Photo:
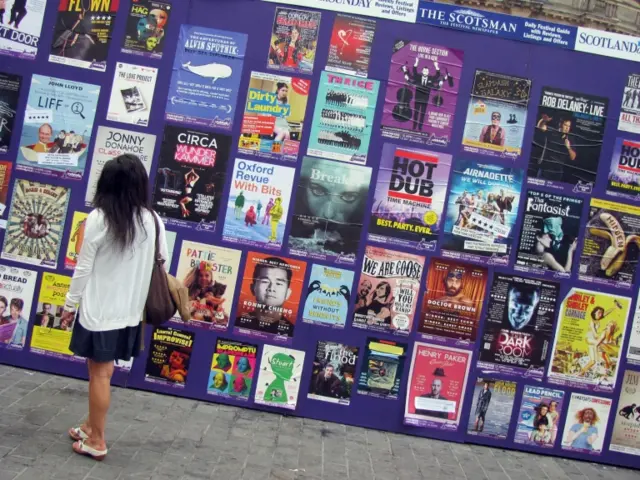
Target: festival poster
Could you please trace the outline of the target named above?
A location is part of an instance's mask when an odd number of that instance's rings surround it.
[[[226,241],[242,245],[257,246],[272,250],[280,250],[282,246],[288,217],[295,172],[294,168],[237,158],[235,162],[228,201],[226,208],[223,238]]]
[[[372,171],[369,167],[334,162],[321,158],[304,157],[298,182],[288,242],[289,254],[344,265],[354,265],[359,247]]]
[[[632,298],[577,288],[572,288],[564,299],[560,309],[547,377],[547,382],[591,391],[612,393],[615,389],[631,303]]]
[[[238,274],[242,251],[183,240],[181,247],[176,274],[176,278],[187,288],[189,296],[189,304],[191,315],[189,325],[208,329],[225,330],[229,327],[229,315],[232,305]],[[183,323],[177,315],[172,321],[178,323]]]
[[[613,421],[614,424],[609,447],[610,451],[623,453],[631,455],[640,456],[640,423],[636,420],[640,415],[640,411],[638,405],[640,405],[640,372],[626,370],[623,377],[621,390],[618,399],[617,407]]]
[[[450,347],[438,346],[419,342],[415,342],[409,375],[409,382],[404,413],[404,424],[417,427],[456,431],[459,427],[472,356],[471,351]]]
[[[363,361],[357,387],[357,394],[383,399],[397,400],[405,366],[408,344],[391,340],[369,337],[366,342],[363,354]]]
[[[173,63],[173,68],[165,111],[165,119],[173,122],[231,131],[236,109],[238,89],[242,73],[248,37],[246,34],[183,24],[180,28],[180,32]]]
[[[310,75],[313,71],[317,47],[321,16],[320,12],[305,10],[299,10],[286,7],[276,7],[275,16],[273,24],[267,64],[269,69]]]
[[[111,94],[107,114],[107,120],[144,127],[148,126],[152,105],[158,69],[144,66],[118,62],[114,71]]]
[[[166,41],[165,38],[170,22],[171,12],[171,4],[165,1],[149,0],[132,0],[126,25],[126,34],[121,52],[156,59],[162,58]]]
[[[0,15],[0,55],[5,55],[16,58],[30,60],[35,60],[38,52],[38,44],[40,40],[42,26],[47,0],[13,0],[9,5],[5,0]]]
[[[256,387],[254,399],[255,404],[263,405],[291,410],[296,410],[305,356],[305,352],[284,347],[265,344],[262,350],[262,355],[260,363],[260,368],[256,382]]]
[[[606,189],[607,194],[627,200],[640,200],[640,142],[634,140],[622,138],[617,138],[615,144],[612,157]],[[639,134],[640,132],[640,119],[639,121]]]
[[[604,439],[607,430],[608,420],[612,404],[612,399],[572,392],[566,416],[567,420],[565,424],[562,439],[562,450],[593,455],[600,455],[603,449]]]
[[[366,165],[376,107],[380,82],[376,80],[364,79],[336,73],[322,72],[314,110],[312,127],[307,151],[308,155],[362,165]]]
[[[218,338],[216,342],[215,351],[212,359],[211,368],[207,385],[207,394],[217,397],[222,397],[248,401],[257,367],[257,358],[258,346],[237,341]]]
[[[484,372],[505,374],[541,381],[543,376],[553,330],[553,323],[556,315],[560,284],[553,282],[537,279],[494,273],[486,310],[486,317],[478,364],[479,369]]]
[[[0,161],[0,229],[6,229],[7,221],[7,213],[8,193],[13,165],[13,163],[8,161]]]
[[[442,245],[444,256],[483,263],[502,265],[507,265],[514,238],[514,229],[520,204],[523,175],[523,170],[495,164],[484,164],[469,160],[459,160],[455,164],[450,186]]]
[[[369,240],[401,247],[408,247],[423,251],[435,251],[439,234],[441,229],[447,189],[452,160],[451,155],[399,146],[387,143],[383,147],[376,185],[368,234]]]
[[[14,350],[22,350],[26,344],[26,340],[29,321],[31,317],[31,308],[35,291],[37,272],[20,268],[11,267],[6,265],[0,265],[0,348],[6,348]]]
[[[463,135],[463,150],[468,153],[499,157],[514,160],[518,159],[521,154],[526,123],[527,109],[530,95],[531,83],[530,79],[481,70],[476,70]]]
[[[166,124],[164,129],[153,193],[153,205],[156,212],[161,215],[167,225],[213,232],[216,228],[231,144],[231,137],[223,134],[196,130]]]
[[[517,425],[514,439],[515,443],[547,449],[553,448],[559,435],[558,430],[564,414],[563,408],[565,392],[542,387],[525,385],[517,421]]]
[[[55,25],[49,58],[50,62],[103,72],[106,71],[107,65],[108,48],[111,41],[117,12],[120,4],[120,0],[81,1],[77,0],[59,0],[58,14]]]
[[[460,50],[408,40],[396,40],[393,49],[382,117],[382,136],[390,139],[415,142],[432,146],[447,147],[452,140],[452,131],[462,72],[464,52]]]
[[[522,224],[514,269],[521,272],[540,274],[544,275],[550,273],[555,278],[569,278],[574,270],[574,266],[578,261],[575,257],[578,239],[582,231],[581,220],[584,203],[583,199],[534,190],[527,190],[524,216]]]
[[[73,215],[64,263],[64,268],[67,270],[75,270],[77,263],[78,257],[80,253],[84,237],[86,222],[88,215],[87,213],[76,211]]]
[[[306,268],[305,262],[264,253],[247,252],[244,273],[241,280],[241,291],[238,299],[234,333],[288,344],[292,343],[293,336],[303,288]]]
[[[85,207],[92,207],[95,194],[97,187],[97,183],[106,162],[121,155],[130,154],[137,156],[143,164],[148,174],[150,173],[156,140],[156,136],[151,134],[118,129],[106,126],[99,126],[97,132],[85,196]]]
[[[627,81],[624,88],[618,126],[618,130],[638,134],[640,134],[640,74],[631,74],[627,77]]]
[[[335,18],[330,41],[327,62],[325,70],[337,73],[367,78],[370,61],[372,46],[376,28],[376,20],[338,13]]]
[[[311,81],[306,79],[267,73],[252,72],[249,85],[238,146],[238,153],[243,154],[249,154],[272,160],[279,160],[295,162],[298,157]]]
[[[56,268],[63,235],[70,193],[68,188],[19,179],[15,183],[9,213],[1,258],[4,259],[52,269]]]
[[[543,87],[537,114],[532,146],[528,168],[528,184],[533,185],[547,186],[555,189],[590,194],[595,183],[607,116],[608,98],[567,91],[550,87]]]
[[[504,441],[507,437],[515,399],[517,384],[511,381],[489,378],[476,378],[471,409],[467,426],[467,435],[491,438]]]
[[[358,358],[359,348],[334,342],[318,341],[312,367],[312,371],[307,398],[315,400],[344,405],[349,405],[351,401]]]
[[[431,258],[425,284],[426,288],[423,298],[421,312],[419,317],[417,330],[420,337],[425,340],[449,344],[453,346],[470,346],[476,339],[478,334],[482,309],[487,287],[488,271],[487,267],[472,265],[451,259]]]
[[[385,248],[366,245],[357,291],[352,327],[397,335],[408,336],[412,330],[413,322],[418,303],[418,295],[425,259],[426,258],[405,252],[392,251]]]
[[[15,128],[15,120],[23,77],[22,76],[8,73],[0,72],[0,154],[5,154],[9,152]],[[0,24],[0,53],[2,42],[2,27]]]
[[[302,318],[303,322],[333,328],[344,328],[351,297],[355,272],[313,263],[305,296],[305,300]]]
[[[585,237],[579,263],[579,279],[596,284],[610,285],[622,288],[630,288],[635,283],[637,266],[640,255],[640,207],[595,198],[591,198],[588,221],[584,230]]]
[[[170,387],[183,389],[187,382],[195,336],[194,332],[164,327],[154,327],[147,356],[145,375],[145,381]]]
[[[82,180],[87,159],[87,152],[91,139],[100,86],[33,74],[26,107],[19,152],[17,159],[17,170],[74,180]]]

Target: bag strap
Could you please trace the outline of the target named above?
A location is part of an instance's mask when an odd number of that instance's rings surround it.
[[[151,213],[154,220],[155,230],[155,251],[154,258],[156,261],[160,258],[159,247],[159,238],[160,232],[159,221],[157,215],[154,210],[150,210]]]

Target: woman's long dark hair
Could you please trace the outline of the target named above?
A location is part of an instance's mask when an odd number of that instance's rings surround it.
[[[149,199],[148,175],[141,161],[137,156],[130,154],[124,154],[106,162],[97,184],[97,188],[93,203],[95,208],[101,210],[104,215],[108,233],[118,249],[124,250],[133,244],[136,233],[136,223],[143,225],[142,215],[144,210],[151,210]]]

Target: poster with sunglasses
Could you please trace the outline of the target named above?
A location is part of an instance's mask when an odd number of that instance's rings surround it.
[[[316,52],[321,16],[321,12],[293,9],[286,7],[277,7],[273,25],[267,65],[269,69],[306,74],[312,74]]]

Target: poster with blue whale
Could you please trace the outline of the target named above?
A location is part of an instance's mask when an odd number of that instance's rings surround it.
[[[174,122],[224,130],[231,130],[236,107],[238,89],[240,82],[248,37],[246,34],[190,25],[181,25],[178,44],[174,59],[173,70],[167,102],[165,118]]]

